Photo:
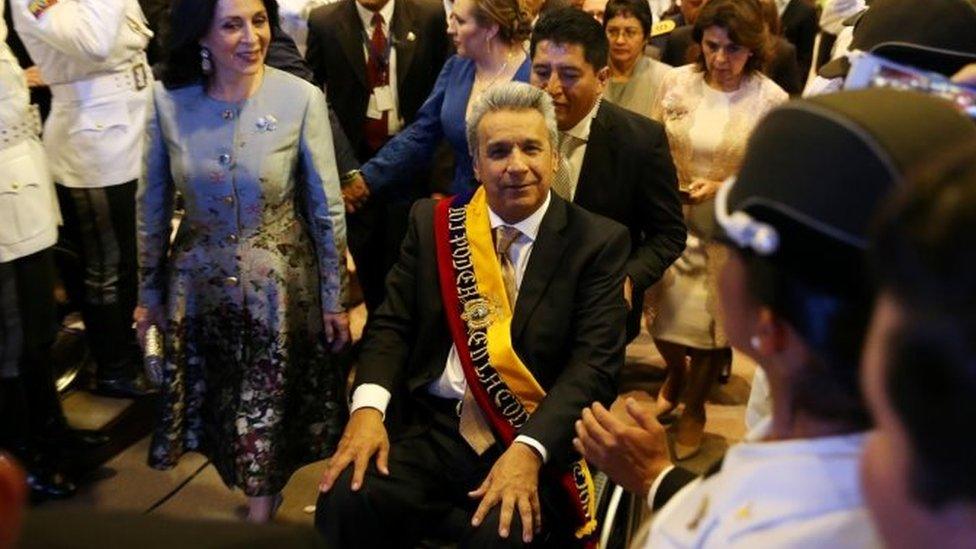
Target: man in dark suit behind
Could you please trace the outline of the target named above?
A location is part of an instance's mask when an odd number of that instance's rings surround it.
[[[532,65],[531,84],[547,91],[554,101],[560,134],[560,145],[564,175],[557,174],[554,190],[578,205],[625,225],[630,230],[631,248],[627,264],[624,291],[630,310],[627,323],[628,341],[638,334],[644,291],[659,279],[684,249],[686,234],[677,187],[676,174],[665,132],[661,124],[600,99],[608,74],[606,37],[600,25],[582,11],[567,8],[554,11],[540,18],[533,32],[531,45]]]
[[[307,57],[318,83],[324,86],[328,99],[361,163],[370,159],[389,138],[405,125],[410,123],[429,94],[444,62],[448,49],[443,5],[437,0],[343,0],[314,10],[310,13]],[[373,196],[364,204],[346,202],[349,213],[349,246],[354,258],[368,310],[372,312],[382,302],[384,278],[394,262],[405,231],[409,207],[415,199],[428,194],[425,177],[418,177],[416,185],[408,189],[399,189],[395,195]],[[358,178],[351,172],[343,175],[343,181],[355,185]]]
[[[548,472],[564,473],[579,456],[571,450],[573,424],[581,408],[591,401],[609,402],[615,396],[616,378],[623,361],[625,306],[622,291],[625,261],[630,248],[625,228],[565,201],[548,190],[556,169],[556,123],[550,99],[540,91],[523,83],[503,83],[487,89],[471,112],[468,135],[480,186],[471,203],[485,196],[484,228],[466,230],[465,235],[479,234],[498,254],[486,254],[481,265],[512,273],[505,292],[514,306],[509,331],[511,348],[546,393],[507,446],[495,435],[479,456],[460,425],[467,412],[485,408],[460,406],[471,390],[462,364],[469,345],[455,346],[446,316],[460,311],[445,310],[442,283],[439,273],[434,201],[423,200],[414,206],[399,260],[388,277],[387,297],[367,329],[360,354],[349,424],[322,482],[315,523],[335,547],[414,547],[420,537],[439,531],[467,546],[518,546],[534,538],[559,547],[573,546],[573,518],[566,515],[564,493]],[[507,308],[491,307],[490,322],[506,322]],[[514,227],[519,232],[505,252],[502,240]],[[460,528],[446,533],[443,527],[452,523]],[[454,257],[461,248],[450,248],[446,257]]]

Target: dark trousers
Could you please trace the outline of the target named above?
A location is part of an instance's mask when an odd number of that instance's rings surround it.
[[[466,495],[481,484],[502,451],[497,444],[478,457],[459,435],[455,402],[427,396],[424,401],[431,411],[429,431],[392,442],[389,458],[389,476],[381,475],[371,461],[362,487],[356,493],[350,489],[352,465],[342,473],[329,493],[320,495],[314,523],[331,547],[416,547],[419,540],[433,538],[444,541],[458,541],[460,547],[523,547],[521,523],[517,511],[513,516],[507,540],[497,536],[500,505],[494,507],[478,529],[469,524],[479,502]],[[573,542],[564,535],[572,529],[572,524],[567,521],[557,498],[564,497],[555,485],[543,474],[540,480],[540,498],[542,502],[544,533],[536,538],[533,547],[573,547]],[[564,533],[558,541],[552,531]]]
[[[49,352],[57,334],[56,308],[54,298],[55,272],[51,248],[0,265],[0,342],[3,346],[2,355],[17,354],[5,358],[16,363],[14,368],[7,367],[0,378],[0,444],[6,444],[12,439],[22,439],[29,435],[38,436],[62,424],[64,420],[54,381]]]
[[[133,374],[132,366],[136,351],[135,335],[132,326],[132,314],[136,304],[137,294],[135,222],[135,203],[136,181],[102,188],[78,189],[57,186],[58,196],[64,220],[61,243],[78,255],[81,266],[81,277],[68,277],[65,283],[72,301],[80,303],[86,329],[86,335],[101,378],[112,379]]]
[[[347,216],[347,233],[348,246],[356,265],[357,277],[362,288],[368,313],[374,311],[382,302],[385,297],[385,280],[389,271],[398,259],[400,246],[407,231],[409,211],[412,203],[405,201],[390,201],[383,197],[377,196],[369,199],[363,208]]]

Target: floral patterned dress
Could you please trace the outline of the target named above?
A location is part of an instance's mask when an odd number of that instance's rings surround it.
[[[148,126],[144,169],[137,198],[137,217],[141,305],[164,308],[167,316],[161,410],[151,444],[149,464],[157,468],[171,468],[185,451],[198,451],[209,457],[226,484],[242,488],[249,497],[278,493],[298,466],[328,456],[334,449],[345,420],[344,375],[330,357],[324,340],[322,311],[340,311],[345,241],[344,217],[324,97],[319,90],[297,78],[269,67],[256,94],[238,105],[209,98],[201,84],[170,90],[157,83]],[[186,212],[170,244],[174,193],[183,195]]]

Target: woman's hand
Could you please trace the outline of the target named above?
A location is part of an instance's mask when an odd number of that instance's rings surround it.
[[[700,204],[710,199],[715,196],[722,182],[712,180],[702,179],[697,179],[690,184],[688,188],[688,202],[691,204]]]
[[[133,312],[133,319],[136,326],[137,336],[137,340],[141,348],[145,350],[145,340],[147,331],[150,326],[155,325],[160,331],[165,331],[166,325],[166,318],[163,306],[149,307],[138,305]]]
[[[349,315],[346,311],[340,312],[323,312],[323,321],[326,341],[330,346],[330,350],[335,353],[340,351],[351,340]]]

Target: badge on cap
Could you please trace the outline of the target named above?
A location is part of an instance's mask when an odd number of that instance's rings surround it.
[[[650,35],[652,38],[655,37],[666,34],[671,33],[677,26],[676,22],[671,19],[666,19],[660,21],[652,26]]]
[[[28,6],[28,11],[38,20],[45,11],[58,3],[58,0],[31,0]]]

